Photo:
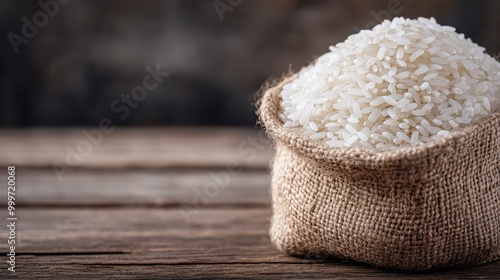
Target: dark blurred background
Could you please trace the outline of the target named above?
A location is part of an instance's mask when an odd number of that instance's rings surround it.
[[[349,0],[345,1],[309,0],[241,0],[115,1],[51,0],[34,1],[4,0],[0,2],[0,28],[2,33],[0,83],[0,127],[52,126],[95,126],[104,118],[110,118],[118,125],[231,125],[254,126],[256,119],[252,105],[253,95],[269,77],[278,77],[289,69],[298,70],[312,59],[328,50],[328,46],[344,40],[347,36],[364,28],[371,28],[377,22],[399,16],[414,18],[421,16],[436,18],[439,23],[454,26],[492,54],[499,54],[500,0]],[[148,68],[170,73],[152,88],[141,92],[136,86],[143,86],[143,80],[148,74]],[[140,100],[125,99],[136,89]],[[148,83],[155,84],[154,76]]]

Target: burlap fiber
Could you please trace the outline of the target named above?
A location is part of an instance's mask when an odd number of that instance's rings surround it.
[[[272,164],[271,186],[273,209],[270,232],[272,242],[280,250],[288,254],[301,256],[314,255],[342,257],[383,267],[406,270],[427,270],[433,268],[479,264],[497,260],[500,256],[500,112],[492,114],[479,123],[455,133],[440,141],[419,146],[402,148],[396,151],[380,152],[352,148],[346,149],[331,148],[285,129],[279,117],[281,87],[296,76],[290,76],[264,93],[258,111],[261,121],[267,132],[276,142],[276,154]]]

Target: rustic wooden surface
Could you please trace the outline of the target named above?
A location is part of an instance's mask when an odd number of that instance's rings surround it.
[[[16,274],[8,273],[6,261],[0,262],[0,279],[213,279],[220,278],[243,279],[364,279],[401,279],[412,278],[435,279],[500,279],[500,262],[478,266],[421,273],[411,273],[382,269],[341,259],[297,258],[284,255],[273,248],[268,237],[270,210],[268,164],[273,150],[258,141],[253,153],[249,152],[248,139],[259,139],[257,129],[120,129],[104,137],[102,143],[60,180],[51,168],[54,161],[64,161],[66,146],[76,146],[81,139],[81,130],[8,130],[0,131],[0,167],[15,164],[17,168],[18,238]],[[213,174],[227,171],[227,162],[235,162],[241,169],[231,175],[222,189],[203,203],[193,204],[193,197],[209,183],[213,181]],[[0,206],[6,206],[6,191],[1,191]],[[7,250],[6,238],[0,244],[3,253]],[[191,205],[188,220],[182,210]],[[5,172],[0,172],[0,182],[6,182]],[[7,236],[5,228],[1,227],[0,236]],[[1,211],[1,218],[5,221],[7,211]]]

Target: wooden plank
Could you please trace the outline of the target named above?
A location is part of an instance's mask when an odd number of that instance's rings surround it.
[[[377,279],[427,279],[431,280],[452,279],[497,279],[500,272],[500,265],[493,263],[480,266],[453,270],[436,271],[428,273],[414,273],[394,272],[389,270],[373,268],[365,265],[342,263],[293,264],[267,263],[260,263],[250,264],[246,263],[234,264],[218,263],[220,264],[178,265],[112,265],[106,264],[84,265],[73,263],[65,263],[59,264],[55,262],[50,265],[44,264],[40,265],[36,263],[36,259],[29,259],[21,256],[18,271],[11,279],[52,279],[56,274],[59,279],[114,279],[250,279]]]
[[[244,168],[264,169],[268,167],[272,152],[269,146],[269,142],[262,130],[242,128],[117,128],[112,133],[102,133],[102,139],[98,136],[92,136],[95,140],[93,145],[84,131],[91,131],[96,128],[74,129],[61,129],[34,128],[30,129],[0,129],[0,166],[15,165],[19,167],[50,168],[54,166],[74,168],[103,168],[107,169],[120,168],[163,168],[167,167],[224,168],[231,163],[237,164]]]
[[[273,248],[267,235],[270,213],[270,209],[243,209],[221,210],[201,209],[200,214],[187,223],[176,210],[161,209],[21,209],[19,215],[17,272],[16,277],[23,279],[31,277],[89,277],[107,279],[126,278],[130,279],[164,277],[195,279],[219,277],[240,278],[258,278],[275,279],[287,277],[295,278],[328,278],[335,277],[356,279],[363,278],[386,278],[395,279],[415,277],[416,275],[406,274],[336,259],[328,260],[303,259],[286,256]],[[460,278],[494,279],[500,274],[500,262],[461,269],[439,271],[429,274],[417,275],[427,279]],[[6,263],[2,263],[0,269],[6,269]],[[1,243],[0,248],[5,251],[5,244]]]
[[[17,204],[22,207],[69,207],[100,206],[104,207],[129,206],[160,207],[177,207],[185,204],[203,207],[230,206],[235,207],[269,205],[269,190],[270,179],[267,171],[261,171],[243,170],[239,171],[219,170],[164,170],[160,169],[146,170],[110,170],[106,171],[78,169],[70,173],[65,174],[61,183],[52,170],[27,169],[17,167]],[[6,192],[0,192],[0,205],[7,205]],[[0,172],[0,182],[7,182],[7,172]]]
[[[19,253],[82,252],[129,252],[177,248],[179,252],[174,258],[182,258],[182,249],[187,248],[205,248],[257,246],[260,250],[263,246],[271,247],[267,236],[270,214],[270,209],[199,209],[198,213],[192,213],[188,215],[178,208],[170,209],[120,208],[74,209],[18,208],[17,213],[19,228],[17,233],[19,240]],[[7,243],[0,243],[0,248],[6,248]],[[6,213],[0,216],[6,218]],[[200,253],[206,257],[205,252]],[[233,258],[234,254],[227,257]]]

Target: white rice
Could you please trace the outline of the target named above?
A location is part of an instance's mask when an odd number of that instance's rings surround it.
[[[297,78],[283,87],[281,104],[282,110],[280,117],[286,127],[333,147],[357,147],[383,151],[396,149],[401,146],[414,146],[441,139],[450,133],[475,123],[500,108],[500,62],[485,53],[485,49],[455,32],[455,28],[438,25],[434,19],[420,18],[416,20],[396,18],[392,22],[387,20],[373,28],[348,37],[346,41],[330,47],[330,52],[323,55],[312,65],[302,69]]]

